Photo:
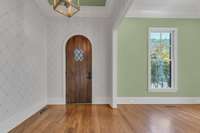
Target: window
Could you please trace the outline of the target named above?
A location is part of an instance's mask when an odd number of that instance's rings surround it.
[[[149,39],[148,50],[149,48],[148,61],[149,64],[148,69],[148,87],[150,92],[172,92],[177,90],[176,81],[176,55],[177,35],[177,29],[173,28],[150,28],[149,31]]]
[[[74,51],[74,59],[76,62],[81,61],[85,60],[84,59],[84,51],[82,49],[78,48],[77,47]]]

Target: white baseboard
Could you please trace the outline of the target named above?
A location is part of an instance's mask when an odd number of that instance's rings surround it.
[[[118,97],[117,100],[117,104],[200,104],[200,97]]]
[[[111,100],[113,100],[111,98],[103,97],[93,97],[92,100],[92,104],[111,104]],[[52,105],[61,105],[65,104],[65,100],[62,98],[49,98],[48,100],[48,104],[50,105],[54,104]]]
[[[64,99],[62,98],[49,98],[48,101],[48,105],[61,105],[66,104]]]
[[[46,106],[46,103],[41,103],[37,104],[22,112],[20,112],[13,116],[7,120],[2,122],[1,124],[0,122],[0,133],[9,133],[7,132],[11,130],[20,124],[24,121],[29,118],[34,114],[41,110],[42,108]]]
[[[112,103],[112,99],[107,97],[96,97],[98,98],[93,98],[92,100],[92,104],[111,104]]]

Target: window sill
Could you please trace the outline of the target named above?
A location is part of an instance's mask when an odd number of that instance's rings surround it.
[[[148,89],[148,92],[167,92],[165,93],[170,92],[174,92],[174,93],[178,91],[178,89],[171,88],[173,89]]]

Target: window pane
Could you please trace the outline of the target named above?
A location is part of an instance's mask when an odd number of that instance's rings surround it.
[[[151,32],[150,39],[150,50],[151,68],[151,88],[170,88],[172,87],[171,82],[172,77],[171,76],[171,33],[169,32]]]
[[[84,51],[81,49],[80,48],[76,48],[74,51],[74,59],[76,62],[84,60]]]

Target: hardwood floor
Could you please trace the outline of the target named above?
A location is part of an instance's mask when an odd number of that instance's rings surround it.
[[[119,105],[119,108],[115,110],[106,105],[75,105],[59,106],[49,106],[48,109],[41,114],[37,114],[10,132],[11,133],[200,133],[200,105]]]

